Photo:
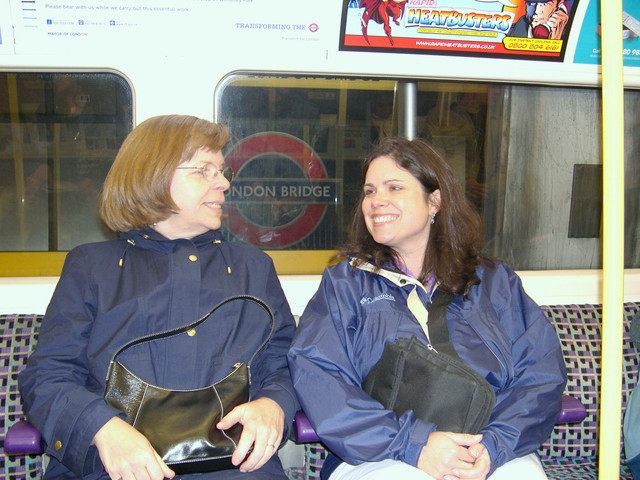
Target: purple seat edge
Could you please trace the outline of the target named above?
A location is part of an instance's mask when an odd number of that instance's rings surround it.
[[[294,438],[297,443],[303,443],[320,442],[319,438],[315,432],[308,419],[303,411],[298,411],[294,417]]]
[[[572,396],[564,394],[562,398],[562,407],[555,424],[577,423],[581,422],[586,416],[586,409],[579,400]],[[302,443],[319,442],[320,440],[303,411],[298,411],[294,418],[294,434],[296,443]]]
[[[586,409],[582,403],[576,398],[572,396],[564,394],[562,398],[562,407],[555,424],[580,423],[586,416]]]
[[[4,442],[4,452],[8,455],[31,454],[37,454],[42,453],[41,437],[38,431],[30,423],[25,420],[20,420],[11,426],[6,435]]]

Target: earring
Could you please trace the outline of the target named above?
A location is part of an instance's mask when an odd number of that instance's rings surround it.
[[[432,213],[431,216],[431,218],[430,223],[433,224],[435,223],[435,219],[436,213]]]

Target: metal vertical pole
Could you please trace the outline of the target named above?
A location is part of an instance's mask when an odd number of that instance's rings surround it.
[[[603,314],[601,398],[599,448],[599,479],[618,479],[620,468],[621,399],[623,293],[624,289],[624,124],[622,34],[622,0],[600,0],[601,11],[602,51],[603,156]]]
[[[399,82],[399,104],[400,108],[399,131],[399,135],[405,137],[410,140],[413,140],[417,134],[417,86],[416,82]]]

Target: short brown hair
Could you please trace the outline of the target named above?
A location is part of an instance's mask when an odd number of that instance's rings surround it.
[[[124,141],[112,165],[104,183],[100,209],[100,215],[107,226],[114,231],[123,232],[134,229],[139,230],[169,217],[177,208],[171,197],[170,190],[171,183],[176,167],[180,164],[192,158],[198,150],[203,149],[219,153],[229,140],[228,130],[225,126],[192,116],[182,115],[166,115],[149,118],[134,128]]]

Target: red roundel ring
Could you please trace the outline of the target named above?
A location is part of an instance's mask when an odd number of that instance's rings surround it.
[[[323,179],[327,177],[324,165],[309,146],[295,137],[287,134],[272,132],[251,135],[235,146],[225,157],[225,164],[233,168],[240,179],[242,174],[242,166],[256,157],[266,154],[279,154],[286,158],[296,161],[302,168],[308,178],[315,179]],[[327,206],[313,204],[307,205],[303,213],[292,223],[283,227],[261,226],[247,220],[235,206],[228,204],[225,222],[230,231],[244,240],[258,247],[281,248],[291,245],[303,239],[314,231],[324,216]]]

